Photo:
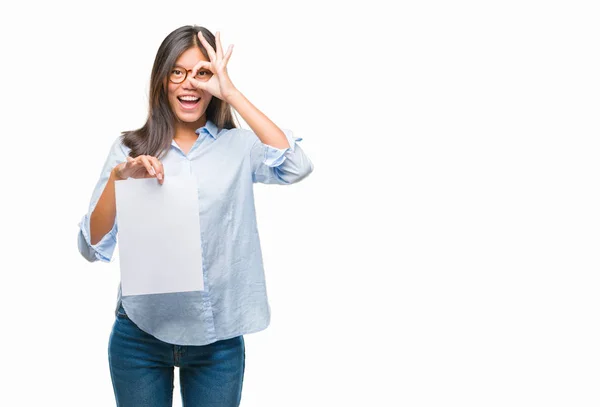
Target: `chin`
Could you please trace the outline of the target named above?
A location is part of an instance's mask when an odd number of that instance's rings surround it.
[[[193,109],[184,109],[180,106],[178,102],[174,103],[171,103],[171,109],[175,114],[178,120],[185,123],[194,123],[200,120],[205,114],[207,106],[200,105]]]
[[[178,119],[183,122],[189,123],[193,123],[199,121],[202,117],[204,113],[205,112],[193,114],[194,113],[184,113],[178,112],[177,115]]]
[[[191,111],[184,111],[178,108],[171,110],[174,110],[175,115],[179,121],[187,123],[192,123],[196,122],[202,118],[206,111],[206,109],[195,109]]]

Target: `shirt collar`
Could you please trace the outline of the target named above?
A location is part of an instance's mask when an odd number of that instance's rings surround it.
[[[218,138],[219,134],[217,126],[211,121],[207,119],[206,124],[202,127],[197,129],[195,132],[199,136],[203,131],[209,134],[212,138],[216,140]]]

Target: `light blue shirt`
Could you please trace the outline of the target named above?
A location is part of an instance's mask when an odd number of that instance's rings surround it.
[[[279,149],[263,144],[253,131],[246,129],[223,129],[219,131],[213,122],[207,121],[206,125],[196,130],[198,138],[186,156],[174,140],[162,160],[165,177],[190,174],[196,179],[200,217],[204,291],[122,296],[119,283],[116,311],[121,304],[128,316],[139,328],[165,342],[178,345],[205,345],[216,341],[263,330],[270,324],[270,312],[266,290],[261,249],[257,227],[252,183],[279,184],[290,184],[300,181],[313,171],[313,164],[296,142],[301,141],[290,130],[282,129],[290,145],[288,149]],[[117,242],[117,224],[94,246],[90,240],[90,217],[108,181],[112,169],[120,163],[125,162],[130,150],[122,144],[122,135],[112,145],[91,199],[88,211],[79,224],[78,248],[81,254],[90,262],[97,261],[110,262]]]

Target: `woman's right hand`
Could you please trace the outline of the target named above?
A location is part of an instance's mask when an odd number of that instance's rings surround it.
[[[162,185],[164,181],[164,169],[162,163],[155,157],[148,155],[141,155],[134,158],[127,156],[127,161],[116,166],[115,165],[114,171],[116,178],[120,180],[124,180],[128,178],[157,178],[160,184]]]

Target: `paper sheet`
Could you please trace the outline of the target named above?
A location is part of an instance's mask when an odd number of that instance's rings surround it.
[[[161,186],[155,178],[141,179],[129,179],[115,182],[115,187],[121,279],[122,296],[204,290],[203,282],[202,255],[197,188],[195,180],[190,176],[169,176]]]

